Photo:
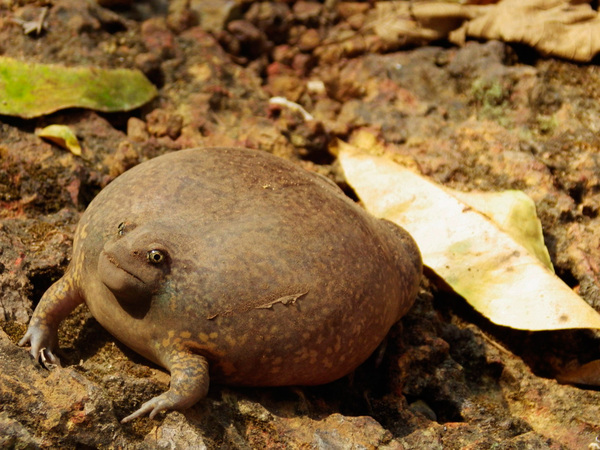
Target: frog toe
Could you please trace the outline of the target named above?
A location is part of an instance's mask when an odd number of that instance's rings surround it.
[[[149,418],[152,419],[160,412],[166,410],[172,409],[176,406],[173,401],[170,397],[169,391],[146,402],[138,409],[133,413],[126,417],[121,420],[121,423],[126,423],[132,420],[140,417],[145,415],[149,413]]]
[[[46,365],[50,364],[55,365],[60,365],[60,360],[50,349],[46,348],[41,348],[38,353],[37,355],[38,356],[34,355],[42,364]]]
[[[160,411],[178,409],[184,409],[190,407],[200,399],[206,396],[209,387],[208,362],[203,356],[197,355],[183,351],[176,351],[170,356],[171,374],[171,386],[168,391],[146,402],[136,411],[122,420],[121,423],[126,423],[134,419],[149,413],[151,419],[155,417]]]
[[[35,360],[45,364],[49,363],[58,365],[59,361],[58,357],[53,352],[56,345],[57,337],[45,329],[33,326],[31,325],[23,337],[18,343],[19,346],[25,346],[29,344],[31,346],[29,352]]]

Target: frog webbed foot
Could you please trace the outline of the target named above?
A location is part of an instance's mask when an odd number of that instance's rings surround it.
[[[208,363],[204,357],[194,354],[186,352],[180,352],[172,355],[170,368],[171,374],[171,382],[170,389],[166,392],[144,403],[138,410],[121,420],[121,423],[125,423],[149,413],[150,419],[154,418],[159,411],[172,410],[178,410],[190,407],[207,394],[209,385],[209,380]]]

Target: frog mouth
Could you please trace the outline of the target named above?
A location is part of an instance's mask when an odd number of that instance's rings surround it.
[[[112,272],[116,276],[122,276],[123,273],[131,277],[137,281],[141,283],[146,284],[140,277],[123,267],[113,255],[103,250],[100,254],[99,265],[99,269],[103,272]],[[114,273],[114,269],[117,269],[118,273]]]

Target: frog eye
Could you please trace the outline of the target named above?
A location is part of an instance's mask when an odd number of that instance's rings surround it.
[[[125,222],[121,222],[118,226],[118,234],[119,236],[123,236],[125,232]]]
[[[155,264],[159,264],[163,262],[165,258],[164,254],[160,250],[154,249],[147,251],[147,259],[150,263]]]

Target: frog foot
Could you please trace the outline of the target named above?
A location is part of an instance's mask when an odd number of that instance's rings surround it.
[[[167,410],[177,409],[178,404],[177,399],[173,396],[171,391],[168,391],[144,403],[138,410],[121,420],[121,423],[126,423],[149,413],[149,418],[153,419],[159,412]]]
[[[30,353],[36,361],[39,361],[46,366],[48,363],[56,365],[60,365],[60,360],[54,353],[54,349],[57,348],[57,342],[58,340],[56,332],[52,332],[48,326],[36,326],[35,324],[31,324],[23,337],[18,343],[19,346],[31,345]]]
[[[184,409],[190,407],[207,394],[209,385],[208,361],[202,356],[183,351],[176,351],[170,356],[171,384],[170,389],[166,392],[144,403],[138,410],[121,420],[121,423],[125,423],[149,413],[150,419],[154,418],[160,411],[176,409]]]

